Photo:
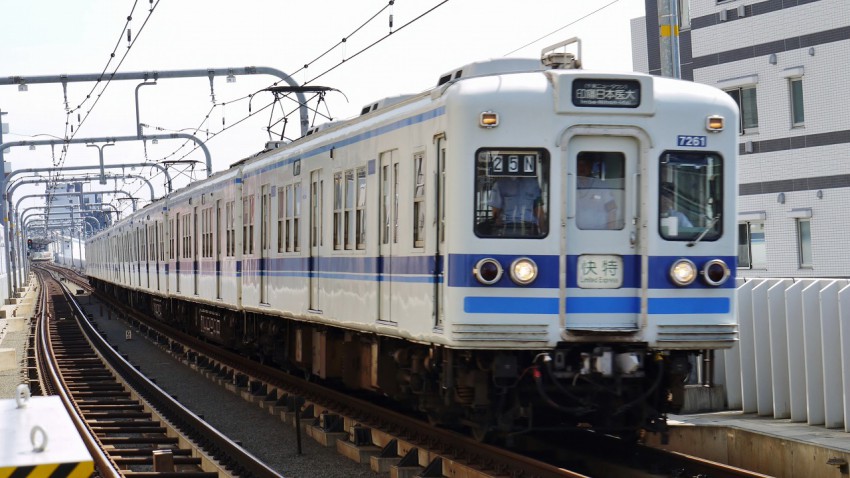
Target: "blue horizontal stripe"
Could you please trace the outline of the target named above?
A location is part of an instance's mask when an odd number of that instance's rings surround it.
[[[731,302],[729,298],[650,298],[648,301],[648,308],[649,314],[722,314],[731,312]]]
[[[636,297],[567,297],[566,302],[566,312],[578,314],[637,314],[640,310],[640,298]]]
[[[560,286],[558,276],[559,266],[558,255],[511,255],[489,254],[451,254],[448,256],[449,268],[448,286],[453,287],[464,287],[515,288],[519,287],[510,278],[508,270],[514,260],[521,257],[528,257],[536,262],[539,274],[538,278],[531,284],[521,288],[540,289],[545,288],[556,289]],[[472,272],[476,264],[483,258],[490,258],[498,260],[505,272],[498,282],[490,286],[484,286],[475,279]]]
[[[464,297],[464,312],[469,313],[510,314],[558,314],[558,298],[534,298],[512,297]]]

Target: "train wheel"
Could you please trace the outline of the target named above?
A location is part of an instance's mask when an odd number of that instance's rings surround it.
[[[470,432],[473,438],[478,442],[483,443],[487,443],[492,441],[494,434],[492,430],[488,425],[479,424],[469,426]]]

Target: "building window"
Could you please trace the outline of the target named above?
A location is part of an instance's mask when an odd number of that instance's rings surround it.
[[[812,254],[811,231],[810,219],[798,219],[797,222],[798,247],[799,263],[800,268],[812,268]]]
[[[765,233],[765,228],[764,223],[754,223],[746,222],[738,225],[739,229],[738,250],[738,267],[750,269],[767,269],[767,263]]]
[[[680,30],[687,30],[691,28],[690,15],[690,0],[678,0],[678,10],[679,22]]]
[[[790,97],[791,109],[792,125],[796,127],[804,124],[805,117],[804,112],[804,103],[802,78],[792,78],[789,80],[790,86]]]
[[[739,132],[742,134],[750,132],[758,127],[757,95],[755,86],[748,86],[725,91],[738,103],[740,111],[740,119]]]

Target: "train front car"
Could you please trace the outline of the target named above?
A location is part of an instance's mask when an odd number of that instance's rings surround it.
[[[439,422],[458,418],[480,436],[548,428],[592,428],[614,433],[664,428],[666,415],[680,400],[691,353],[730,346],[736,338],[732,276],[735,267],[737,108],[725,92],[703,85],[636,74],[617,75],[531,66],[516,59],[464,66],[437,93],[445,105],[446,121],[444,190],[446,274],[439,323],[447,338],[441,373],[442,400],[429,410]]]

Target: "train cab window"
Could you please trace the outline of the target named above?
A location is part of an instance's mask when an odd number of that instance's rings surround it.
[[[576,158],[576,226],[582,230],[622,230],[625,225],[624,199],[625,189],[624,181],[625,173],[625,155],[620,152],[581,151]]]
[[[476,154],[476,174],[474,208],[475,235],[484,238],[544,238],[548,232],[549,186],[549,161],[548,152],[543,149],[498,149],[482,148]]]
[[[723,213],[722,158],[715,154],[696,152],[666,152],[661,156],[659,186],[659,232],[664,239],[676,241],[715,241],[722,235],[722,223],[720,219]]]

